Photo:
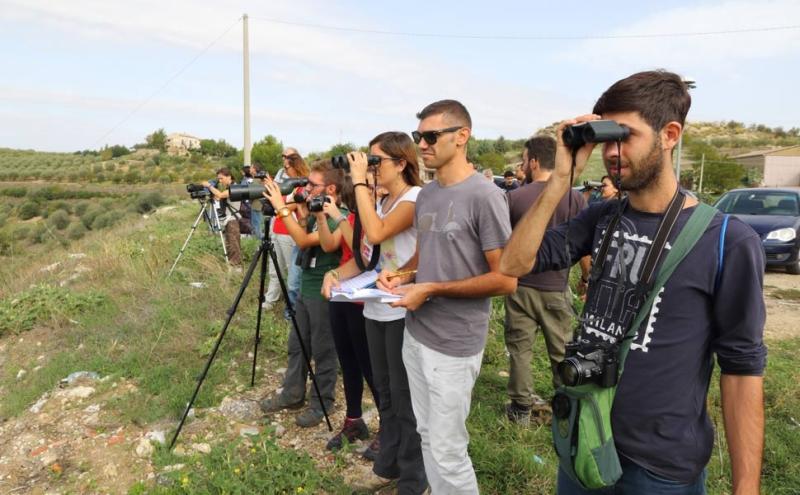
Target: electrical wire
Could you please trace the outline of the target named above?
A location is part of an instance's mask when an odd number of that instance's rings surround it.
[[[96,146],[101,143],[151,101],[156,96],[169,86],[170,84],[182,74],[221,39],[234,27],[243,19],[239,17],[218,36],[193,57],[189,62],[184,65],[148,96],[118,122],[108,131],[95,141]]]
[[[291,26],[366,34],[388,36],[455,39],[488,40],[552,41],[583,40],[645,39],[650,38],[670,38],[727,35],[749,33],[794,30],[800,29],[800,25],[773,26],[760,28],[748,28],[711,31],[638,34],[563,36],[501,35],[459,34],[415,32],[381,30],[292,21],[280,19],[259,17],[249,17],[252,19],[271,23]]]

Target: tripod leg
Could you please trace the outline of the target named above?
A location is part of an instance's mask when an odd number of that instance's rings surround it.
[[[215,220],[215,228],[219,234],[222,246],[224,257],[226,264],[229,262],[225,243],[223,233],[223,228],[220,224],[219,216],[218,215],[217,210],[214,208],[212,203],[212,209],[214,214]]]
[[[180,250],[178,255],[175,260],[171,268],[168,273],[167,277],[170,277],[183,253],[189,242],[199,223],[203,217],[205,213],[205,206],[201,205],[200,211],[197,217],[190,230],[189,234]]]
[[[264,246],[262,245],[256,252],[249,266],[232,306],[227,312],[227,318],[197,383],[196,387],[190,400],[184,412],[170,444],[170,449],[173,447],[180,433],[191,408],[195,401],[204,380],[216,355],[227,330],[233,318],[246,288],[258,263],[259,259],[263,254]]]
[[[316,379],[316,376],[311,366],[310,357],[305,344],[300,333],[296,318],[294,309],[288,295],[288,288],[280,270],[276,254],[268,231],[265,235],[266,242],[268,246],[267,252],[275,268],[280,287],[290,315],[293,328],[297,336],[307,367],[313,386],[318,398],[328,428],[332,433],[333,429]]]
[[[254,386],[258,349],[260,341],[260,333],[263,309],[261,302],[264,296],[265,288],[265,282],[267,271],[268,256],[264,255],[262,258],[260,276],[258,302],[256,332],[254,342],[253,361],[251,375],[251,387]],[[269,250],[271,245],[266,248]]]

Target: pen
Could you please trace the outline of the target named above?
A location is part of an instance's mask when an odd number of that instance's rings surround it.
[[[407,271],[401,271],[387,277],[388,278],[393,278],[402,276],[407,275],[415,274],[418,270],[409,270]]]

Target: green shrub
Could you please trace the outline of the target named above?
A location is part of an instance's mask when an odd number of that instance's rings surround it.
[[[0,193],[4,196],[19,198],[26,196],[28,191],[25,187],[10,187],[2,190]]]
[[[38,244],[43,243],[52,238],[51,234],[44,223],[36,223],[29,234],[28,238],[31,243]]]
[[[107,212],[100,213],[93,221],[91,225],[91,230],[99,230],[113,226],[117,222],[120,212],[106,211]]]
[[[87,230],[81,221],[77,221],[70,224],[66,231],[67,237],[72,240],[77,240],[82,238],[86,234]]]
[[[162,194],[156,190],[151,192],[145,193],[139,196],[136,202],[136,211],[139,213],[144,214],[149,212],[164,204],[165,200]]]
[[[47,220],[48,225],[58,230],[63,230],[69,225],[70,221],[70,215],[65,211],[60,209],[55,211],[51,214]]]
[[[80,218],[81,222],[87,229],[91,229],[94,222],[97,217],[105,211],[102,207],[95,205],[87,210]]]
[[[23,220],[27,220],[39,215],[40,213],[40,207],[38,203],[31,201],[27,201],[20,206],[18,213],[19,218]]]
[[[83,216],[85,212],[86,212],[90,205],[91,204],[87,201],[79,201],[74,207],[74,211],[75,215],[79,216]]]

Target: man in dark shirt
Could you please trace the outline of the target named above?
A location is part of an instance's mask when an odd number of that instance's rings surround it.
[[[503,175],[504,179],[500,187],[507,192],[513,191],[520,187],[520,183],[516,180],[514,172],[510,170],[506,170]]]
[[[612,490],[588,492],[559,470],[558,494],[609,493],[646,493],[705,494],[705,470],[714,442],[713,428],[705,405],[715,357],[721,369],[721,403],[732,469],[732,492],[739,494],[759,493],[764,421],[762,376],[767,358],[762,335],[765,315],[762,291],[764,256],[758,235],[743,223],[731,217],[723,237],[723,218],[719,213],[661,290],[644,322],[636,331],[617,389],[611,416],[613,435],[624,473]],[[631,130],[618,149],[617,143],[603,144],[603,158],[610,175],[620,175],[622,189],[628,194],[599,278],[591,283],[583,317],[583,339],[616,343],[624,335],[644,300],[635,293],[645,254],[669,203],[680,191],[672,169],[672,153],[679,140],[692,99],[679,75],[661,71],[637,73],[612,85],[597,101],[593,113],[560,123],[555,170],[538,200],[517,225],[501,259],[501,271],[519,277],[534,268],[539,271],[565,268],[581,256],[595,252],[619,203],[614,201],[592,204],[566,226],[547,230],[549,218],[570,186],[571,152],[561,138],[565,126],[600,119],[611,119]],[[697,200],[683,194],[683,208],[664,248],[669,250],[697,204]],[[595,144],[589,143],[576,150],[576,175],[583,170]]]
[[[519,278],[517,290],[505,299],[506,314],[505,341],[509,356],[509,369],[508,392],[510,403],[505,407],[509,421],[525,424],[529,421],[532,408],[543,408],[548,403],[534,393],[531,366],[536,331],[541,328],[549,356],[553,375],[553,384],[557,388],[561,383],[556,372],[557,365],[564,359],[565,345],[572,337],[573,316],[572,297],[567,287],[569,268],[557,271],[527,274]],[[524,145],[522,166],[528,169],[533,181],[507,194],[512,227],[514,227],[542,192],[553,170],[556,146],[556,140],[548,136],[537,136],[527,140]],[[571,190],[560,201],[548,225],[554,227],[573,217],[587,205],[582,195],[579,191]],[[582,280],[588,280],[588,258],[582,265]]]

